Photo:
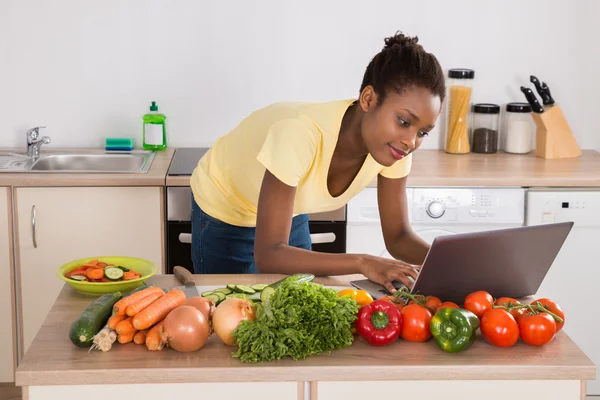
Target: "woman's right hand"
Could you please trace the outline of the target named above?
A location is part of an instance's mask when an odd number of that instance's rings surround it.
[[[396,290],[393,285],[393,281],[399,281],[411,289],[417,277],[420,266],[408,264],[401,261],[368,255],[362,255],[361,270],[362,274],[372,281],[383,285],[390,293],[394,293]]]

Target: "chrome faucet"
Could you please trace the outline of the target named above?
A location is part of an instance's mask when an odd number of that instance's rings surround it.
[[[29,129],[26,134],[27,136],[27,156],[31,158],[34,161],[38,159],[41,146],[44,144],[48,144],[52,141],[50,137],[46,136],[39,138],[39,128],[45,128],[45,126],[39,126]]]

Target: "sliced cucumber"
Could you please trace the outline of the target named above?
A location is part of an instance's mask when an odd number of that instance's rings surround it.
[[[206,297],[214,293],[212,292],[214,291],[205,291],[201,293],[202,298],[203,297]]]
[[[233,293],[234,292],[230,289],[225,287],[223,288],[219,288],[214,290],[214,292],[218,292],[222,293],[226,295]]]
[[[247,300],[247,298],[246,294],[240,293],[234,293],[226,296],[226,298],[237,298]]]
[[[260,292],[264,290],[268,285],[266,284],[254,284],[249,286],[256,291]]]
[[[203,297],[210,300],[214,302],[216,306],[220,301],[221,301],[219,297],[215,295],[211,294]]]
[[[264,288],[260,295],[260,300],[264,303],[268,302],[270,297],[274,292],[275,294],[275,289],[270,286],[266,286],[268,287]]]
[[[85,281],[88,279],[85,276],[81,275],[72,275],[70,278],[70,279],[78,281]]]
[[[216,296],[219,300],[219,302],[223,301],[226,297],[226,295],[225,294],[221,292],[215,292],[217,291],[213,292],[211,296]]]
[[[239,293],[250,294],[254,294],[256,291],[252,288],[250,286],[242,285],[236,285],[235,290],[235,291]]]
[[[116,267],[107,267],[104,269],[104,273],[107,278],[111,280],[118,280],[122,278],[125,272],[121,269]]]
[[[124,272],[128,272],[131,270],[127,268],[122,266],[121,266],[116,267],[120,269]]]
[[[233,292],[234,290],[235,292],[235,289],[236,285],[234,284],[228,284],[225,286]]]

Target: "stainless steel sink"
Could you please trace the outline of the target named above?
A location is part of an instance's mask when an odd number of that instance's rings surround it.
[[[34,162],[29,169],[32,172],[55,172],[71,173],[75,172],[98,173],[146,173],[148,170],[154,158],[155,152],[139,151],[141,152],[123,153],[72,153],[50,154],[41,154],[39,159]]]

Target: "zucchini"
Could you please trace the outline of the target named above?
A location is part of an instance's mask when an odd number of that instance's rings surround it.
[[[205,297],[207,299],[208,299],[215,303],[215,305],[218,305],[221,301],[219,297],[213,294],[210,294],[206,296],[202,296]]]
[[[260,292],[269,285],[263,284],[254,284],[249,286],[254,290],[258,292]]]
[[[265,303],[269,301],[270,296],[274,293],[275,293],[276,289],[270,286],[265,287],[263,290],[260,294],[260,299],[262,303]]]
[[[91,347],[93,338],[106,324],[112,313],[114,304],[123,297],[120,292],[106,294],[93,301],[72,324],[69,333],[69,337],[72,343],[79,347]]]
[[[234,284],[228,284],[225,286],[233,292],[235,291],[235,289],[236,285]]]
[[[246,294],[254,294],[256,291],[250,287],[245,285],[236,285],[235,290],[236,292]]]
[[[274,289],[275,289],[283,283],[284,281],[291,280],[298,282],[310,282],[314,280],[315,276],[312,274],[294,274],[273,283],[268,286]]]
[[[122,278],[125,272],[121,269],[116,267],[106,267],[104,270],[104,275],[110,280],[118,280]]]
[[[70,279],[78,281],[85,281],[88,279],[85,276],[81,275],[72,275],[70,278]]]
[[[206,297],[214,293],[212,292],[214,291],[205,291],[201,293],[202,298],[203,297]]]
[[[219,288],[214,290],[214,292],[218,292],[222,293],[226,295],[233,293],[234,292],[230,289],[225,287],[223,288]]]

